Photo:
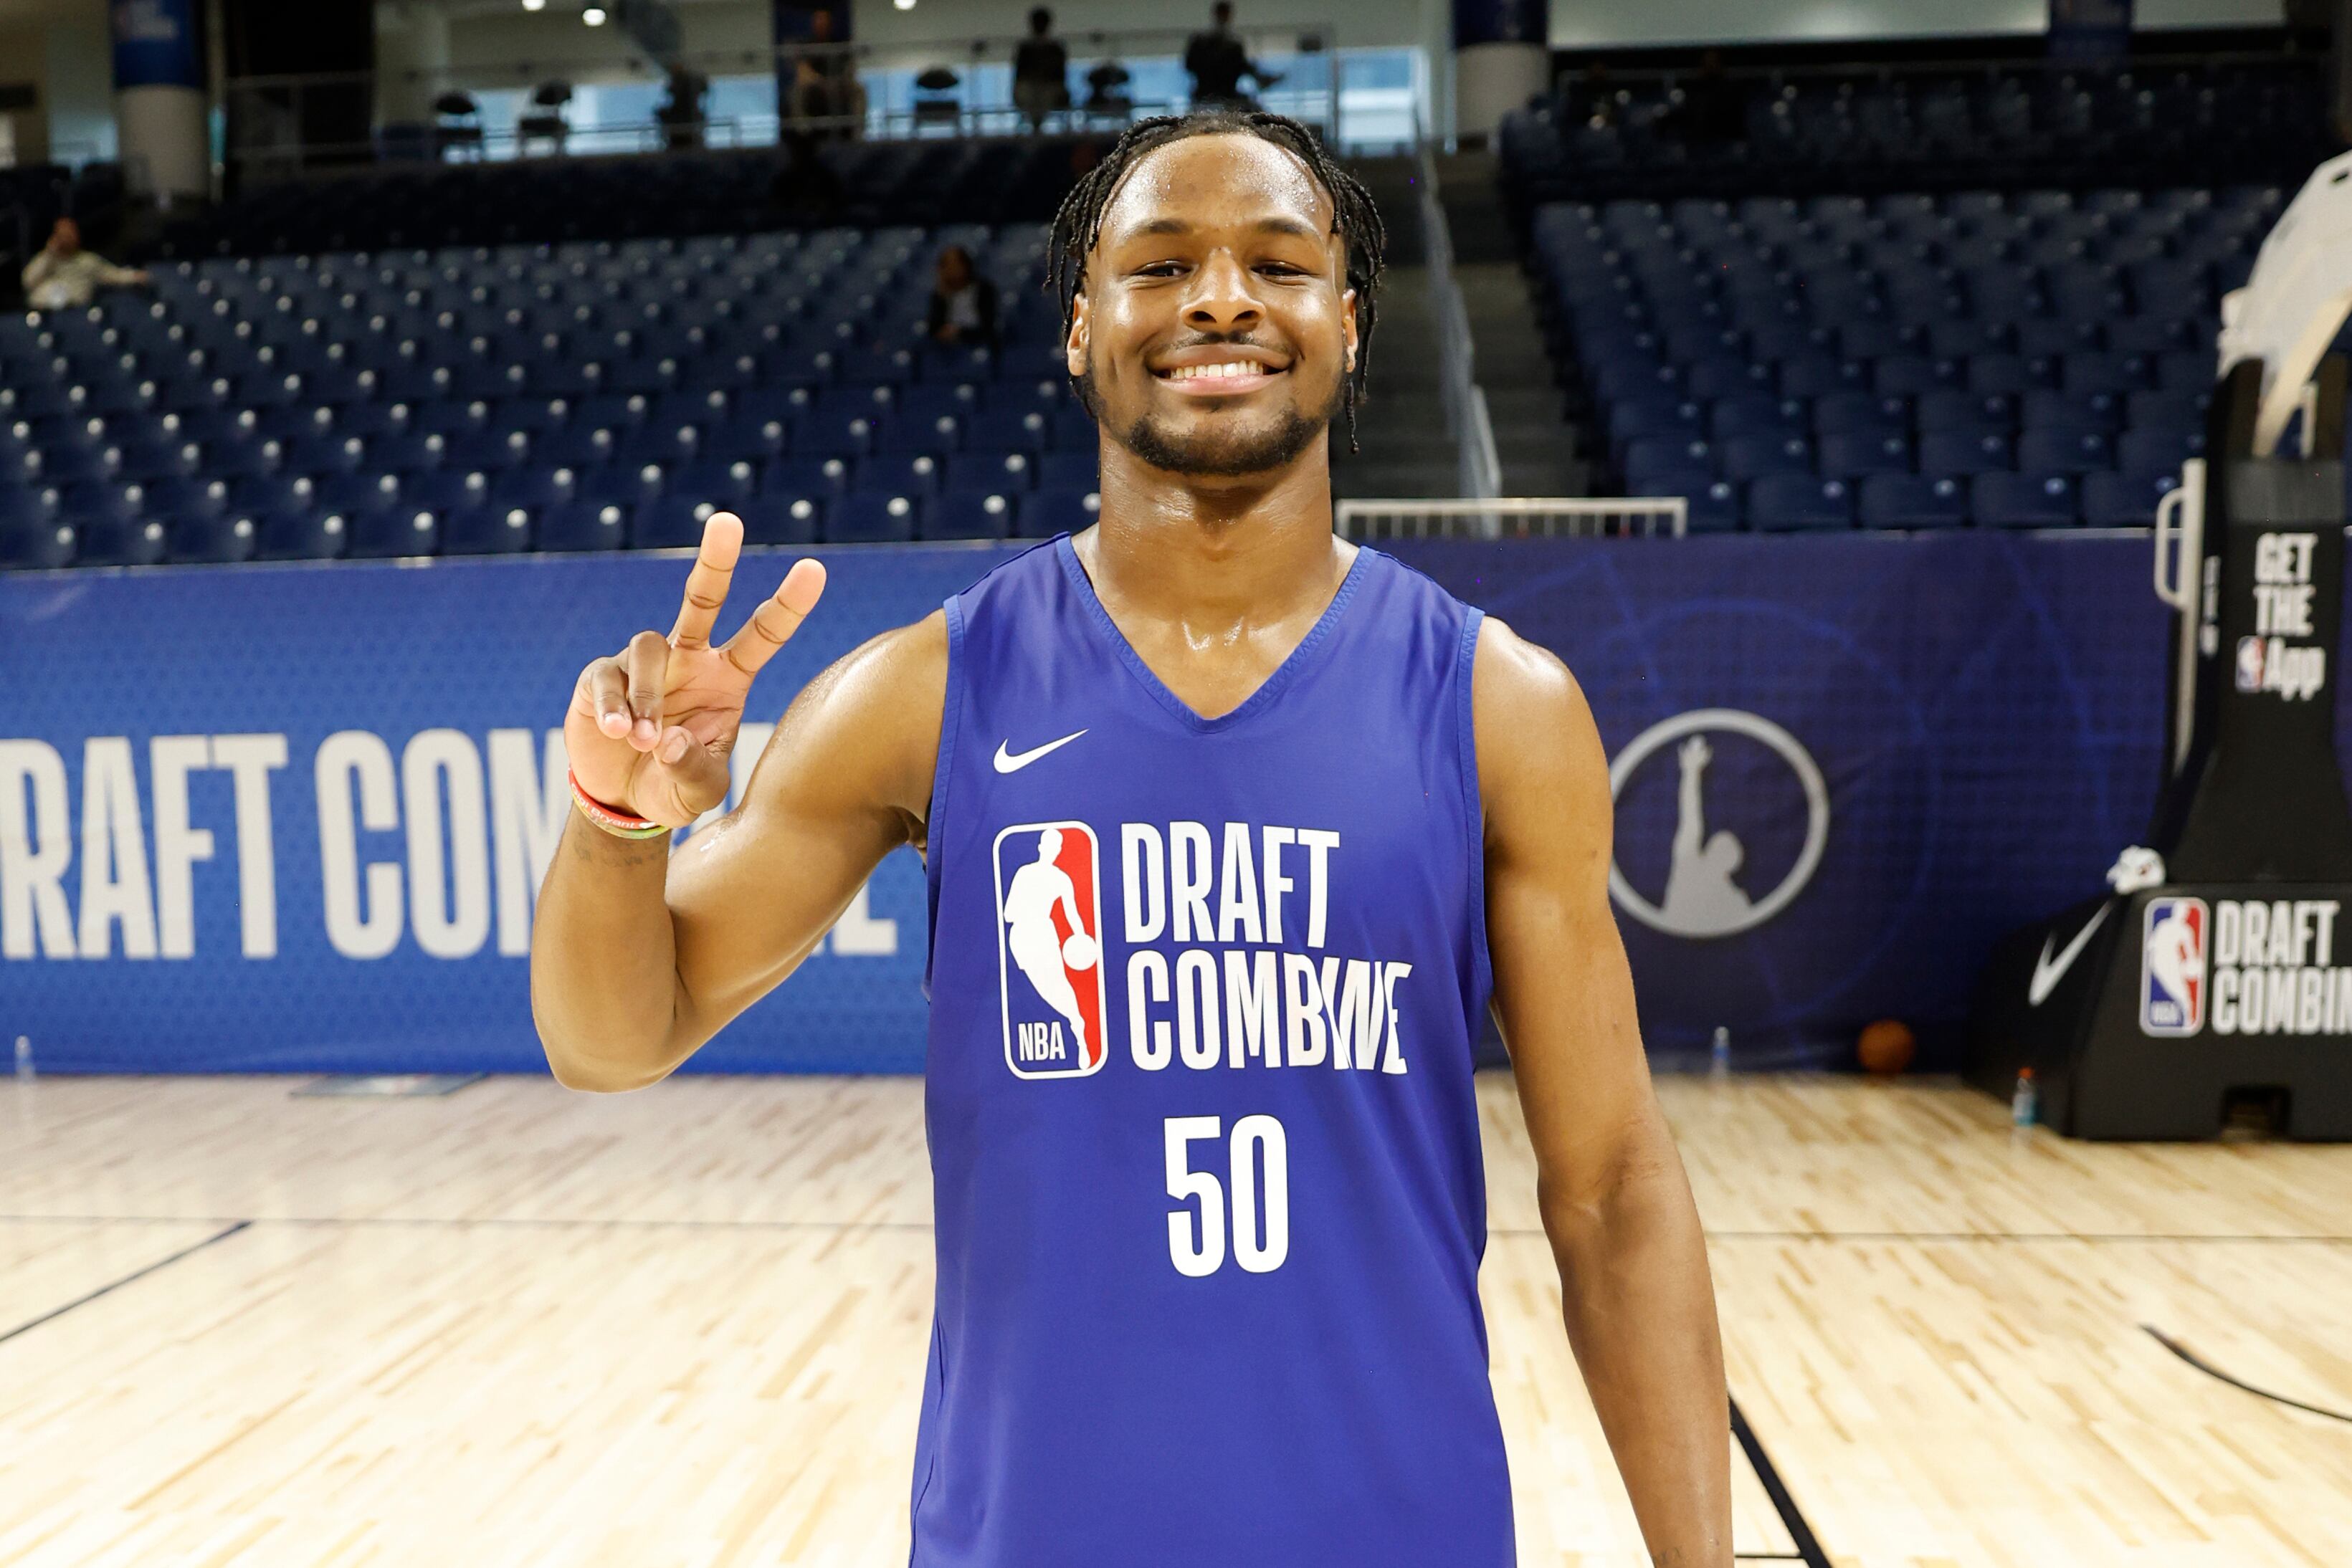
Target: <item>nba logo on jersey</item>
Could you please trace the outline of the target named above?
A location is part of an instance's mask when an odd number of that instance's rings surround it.
[[[1004,1047],[1007,1065],[1024,1078],[1086,1077],[1100,1070],[1107,1057],[1099,918],[1098,841],[1093,830],[1083,822],[1066,821],[1008,826],[995,839],[994,854]]]
[[[2152,899],[2146,908],[2140,1019],[2142,1031],[2152,1036],[2185,1036],[2196,1033],[2202,1024],[2207,976],[2208,905],[2193,896]]]

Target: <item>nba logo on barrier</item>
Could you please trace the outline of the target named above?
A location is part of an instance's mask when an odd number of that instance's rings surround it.
[[[2201,1026],[2205,1003],[2209,910],[2203,900],[2192,896],[2152,899],[2146,908],[2140,1019],[2142,1032],[2153,1036],[2185,1036],[2196,1033]]]
[[[1077,1077],[1099,1071],[1107,1057],[1099,920],[1098,841],[1093,829],[1080,821],[1008,826],[994,840],[994,861],[1004,1045],[1007,1065],[1024,1078]]]

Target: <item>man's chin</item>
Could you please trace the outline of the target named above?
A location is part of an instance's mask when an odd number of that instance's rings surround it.
[[[1182,431],[1149,417],[1136,421],[1119,438],[1119,444],[1150,466],[1192,478],[1241,478],[1269,474],[1288,466],[1311,447],[1327,427],[1328,422],[1310,420],[1294,410],[1275,421],[1249,430]]]

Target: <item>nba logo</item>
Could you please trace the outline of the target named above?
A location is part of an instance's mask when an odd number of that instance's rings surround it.
[[[1099,918],[1098,841],[1093,829],[1080,821],[1008,826],[993,842],[1005,1061],[1013,1073],[1024,1078],[1078,1077],[1099,1071],[1107,1057]]]
[[[2202,1023],[2207,976],[2208,905],[2195,897],[2170,897],[2151,900],[2146,910],[2140,1018],[2143,1033],[2153,1036],[2186,1036],[2197,1033]]]
[[[2236,667],[2236,688],[2242,692],[2253,692],[2262,690],[2265,660],[2265,643],[2261,636],[2245,636],[2241,639],[2237,648]]]

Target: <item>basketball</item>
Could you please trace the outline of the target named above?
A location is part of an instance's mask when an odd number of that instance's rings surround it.
[[[1866,1025],[1861,1032],[1857,1042],[1857,1057],[1862,1067],[1874,1076],[1889,1077],[1902,1073],[1913,1060],[1916,1042],[1911,1028],[1897,1019],[1879,1019]]]
[[[1098,959],[1098,947],[1095,939],[1084,932],[1074,933],[1064,944],[1062,950],[1064,961],[1070,968],[1082,970],[1093,967]]]

